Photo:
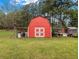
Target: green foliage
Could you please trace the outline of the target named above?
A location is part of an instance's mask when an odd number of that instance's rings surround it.
[[[61,17],[57,18],[59,19],[62,25],[62,26],[66,28],[66,24],[64,20],[68,17],[68,15],[71,15],[69,17],[71,18],[71,21],[73,21],[72,17],[73,18],[77,19],[78,18],[77,14],[78,15],[77,12],[78,11],[71,12],[73,11],[69,11],[71,8],[71,7],[76,6],[77,8],[77,3],[76,5],[77,2],[74,3],[72,0],[45,0],[45,2],[42,9],[42,13],[47,13],[51,15],[51,16],[55,16],[56,15]],[[72,22],[74,24],[77,26],[78,23],[76,23],[76,24]],[[63,15],[65,16],[63,18],[62,15]],[[68,13],[67,14],[68,11],[70,12]],[[76,14],[74,14],[75,12]],[[74,8],[74,10],[75,10],[75,9]],[[63,13],[64,14],[62,14],[62,13]],[[73,14],[70,14],[71,13]],[[71,25],[72,25],[72,24],[71,23]]]
[[[27,12],[24,10],[20,10],[20,11],[8,13],[7,15],[1,15],[0,22],[1,26],[4,28],[9,29],[13,29],[15,25],[18,27],[27,27],[30,21],[31,15]]]
[[[75,22],[74,24],[74,20],[77,20],[78,22],[77,17],[78,19],[78,14],[76,10],[74,8],[74,12],[72,9],[71,11],[71,7],[76,6],[78,6],[76,1],[76,3],[75,3],[71,1],[73,0],[38,0],[39,3],[32,3],[27,5],[22,9],[18,11],[14,12],[11,12],[6,15],[1,12],[0,13],[0,28],[9,28],[13,29],[15,24],[17,27],[28,27],[28,25],[30,21],[34,16],[39,15],[45,15],[45,13],[50,14],[48,16],[49,22],[52,15],[52,17],[55,16],[55,18],[59,19],[62,25],[62,27],[67,27],[66,24],[67,23],[63,20],[66,20],[67,17],[70,17],[72,22],[71,23],[72,26],[77,26],[75,27],[79,26],[77,24],[79,23]],[[61,16],[64,15],[63,17]]]
[[[78,27],[78,11],[76,10],[70,10],[70,16],[72,20],[71,23],[72,26],[77,27]]]

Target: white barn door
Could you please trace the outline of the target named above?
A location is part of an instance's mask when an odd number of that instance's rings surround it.
[[[45,37],[45,28],[43,27],[35,27],[35,37]]]

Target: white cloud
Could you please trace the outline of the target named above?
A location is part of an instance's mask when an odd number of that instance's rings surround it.
[[[19,0],[15,0],[17,3],[21,1]]]
[[[34,3],[38,0],[16,0],[16,3],[19,4],[25,5],[30,3]]]
[[[31,3],[36,2],[38,0],[28,0],[30,4]]]
[[[13,5],[20,4],[21,5],[25,5],[30,3],[34,3],[38,0],[12,0],[9,2]]]

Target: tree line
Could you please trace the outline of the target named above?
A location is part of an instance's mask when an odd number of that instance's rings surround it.
[[[59,20],[63,26],[63,27],[67,27],[66,22],[67,18],[68,20],[69,18],[70,22],[68,26],[73,26],[78,27],[78,7],[77,9],[78,5],[78,1],[75,2],[71,0],[39,0],[35,3],[31,3],[25,6],[21,9],[19,11],[11,12],[9,12],[6,16],[1,10],[0,15],[0,29],[12,29],[15,27],[13,26],[22,27],[28,27],[28,25],[32,18],[36,16],[40,16],[39,15],[47,17],[49,20],[50,22],[51,17],[53,17],[57,19],[59,19]],[[52,24],[53,26],[53,23]]]

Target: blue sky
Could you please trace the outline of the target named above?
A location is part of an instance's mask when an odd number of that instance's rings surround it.
[[[38,1],[36,0],[0,0],[0,10],[3,10],[1,11],[6,12],[14,10],[15,8],[18,9],[23,6],[30,3]]]
[[[11,11],[15,9],[15,8],[18,9],[23,6],[30,3],[38,1],[36,0],[0,0],[0,10],[2,10],[4,12]],[[71,0],[75,2],[76,1],[78,0]]]
[[[0,4],[2,4],[6,5],[10,3],[15,3],[16,2],[18,4],[26,4],[37,1],[38,0],[0,0]]]

